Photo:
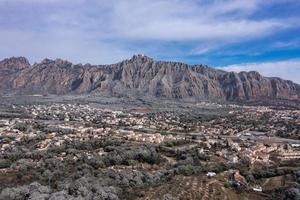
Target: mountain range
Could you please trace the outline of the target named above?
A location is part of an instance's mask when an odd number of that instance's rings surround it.
[[[160,98],[179,99],[214,100],[235,101],[247,101],[265,99],[275,100],[273,99],[300,100],[300,85],[296,84],[291,81],[273,77],[265,77],[254,71],[237,73],[235,72],[229,72],[209,67],[205,65],[190,65],[178,62],[156,61],[149,57],[142,55],[135,55],[131,58],[115,64],[105,65],[76,64],[60,59],[53,60],[45,59],[42,62],[31,65],[27,59],[23,57],[14,57],[5,59],[0,62],[0,94],[53,94],[57,95],[86,94],[98,94],[105,93],[115,96],[147,96]]]

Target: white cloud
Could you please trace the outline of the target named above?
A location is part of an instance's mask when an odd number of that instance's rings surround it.
[[[125,48],[120,44],[112,42],[99,41],[95,42],[88,37],[81,34],[83,33],[76,33],[72,31],[63,30],[62,32],[48,32],[44,34],[38,34],[30,32],[18,31],[0,31],[0,44],[6,48],[0,48],[0,55],[4,58],[14,56],[24,56],[30,59],[31,62],[38,62],[45,58],[49,58],[53,59],[58,58],[66,59],[75,63],[107,64],[111,64],[132,56],[133,52]]]
[[[276,31],[289,27],[294,24],[287,20],[282,21],[277,19],[253,20],[247,19],[245,15],[254,12],[260,4],[256,1],[227,1],[211,1],[214,3],[202,3],[198,1],[188,1],[180,2],[172,0],[160,0],[152,1],[140,0],[138,1],[123,1],[116,4],[112,7],[112,27],[116,34],[124,38],[134,39],[173,40],[177,41],[188,40],[228,40],[247,39],[264,36]]]
[[[78,29],[101,39],[105,38],[117,38],[125,40],[151,40],[174,41],[199,40],[205,41],[210,40],[226,41],[256,38],[261,37],[286,28],[292,27],[298,20],[280,19],[271,19],[257,20],[249,19],[248,16],[256,11],[263,3],[258,0],[248,1],[230,0],[206,1],[202,0],[198,1],[160,0],[134,0],[130,1],[116,0],[112,1],[104,0],[77,0],[73,1],[69,0],[14,0],[13,2],[20,2],[34,6],[37,1],[44,10],[43,4],[49,4],[45,14],[41,16],[36,16],[35,20],[41,23],[33,24],[48,27],[46,28],[55,30],[61,26],[68,27],[72,29]],[[31,29],[31,19],[25,22],[29,23],[28,28]],[[15,15],[14,18],[22,18],[27,16]],[[30,15],[34,12],[29,13],[20,13]],[[8,5],[10,1],[4,0]],[[20,24],[15,25],[20,27]]]
[[[185,53],[199,55],[207,53],[226,45],[263,37],[294,27],[300,21],[293,19],[278,19],[274,18],[256,19],[248,17],[264,7],[266,1],[256,0],[247,1],[233,0],[191,0],[187,1],[177,0],[132,0],[126,1],[120,0],[0,0],[0,29],[1,33],[0,42],[4,48],[0,49],[0,57],[22,53],[32,59],[51,56],[66,57],[84,62],[113,62],[138,50],[142,53],[154,52],[165,56],[166,48],[159,47],[173,42],[193,44]],[[172,46],[176,48],[167,50],[174,54],[181,46]],[[138,45],[152,42],[159,45],[154,46]],[[97,59],[90,57],[97,55]],[[15,46],[17,42],[19,47]]]
[[[284,79],[291,80],[299,84],[300,84],[300,60],[299,59],[295,60],[287,60],[271,62],[253,63],[249,63],[230,65],[223,67],[219,68],[228,71],[233,71],[237,72],[244,71],[257,71],[261,73],[262,75],[270,77],[279,77]]]
[[[0,3],[7,3],[11,2],[24,3],[35,3],[44,4],[59,3],[70,2],[70,0],[1,0]],[[79,0],[73,0],[76,1],[81,1]]]
[[[300,47],[300,40],[298,39],[293,39],[295,40],[282,41],[278,41],[274,43],[270,46],[270,48],[285,49],[291,49]]]

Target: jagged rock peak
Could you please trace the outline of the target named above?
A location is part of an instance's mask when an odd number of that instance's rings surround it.
[[[155,61],[151,58],[144,55],[135,55],[131,58],[112,65],[102,65],[101,67],[94,65],[74,65],[67,61],[60,59],[53,60],[47,59],[26,69],[21,68],[25,65],[15,64],[6,65],[9,63],[25,63],[29,66],[25,59],[8,59],[0,63],[0,93],[10,93],[12,92],[24,94],[28,93],[55,94],[73,94],[104,93],[121,96],[132,95],[140,95],[178,99],[191,98],[199,100],[206,99],[236,101],[269,99],[268,100],[280,99],[295,100],[299,100],[300,96],[300,85],[278,78],[268,78],[261,75],[257,72],[228,72],[211,68],[204,65],[190,65],[178,62],[162,61]]]
[[[72,64],[72,63],[66,60],[60,59],[56,59],[55,62],[57,65],[62,66],[71,66]]]
[[[59,58],[54,60],[50,60],[52,59],[45,58],[41,63],[41,64],[46,65],[50,64],[55,65],[62,67],[69,67],[73,65],[72,63],[66,60],[60,59]]]
[[[143,54],[137,54],[133,55],[133,57],[129,60],[134,61],[143,61],[141,62],[153,61],[153,58],[147,56]]]
[[[49,64],[55,62],[53,60],[46,58],[42,60],[41,64]]]
[[[8,68],[17,69],[21,70],[22,69],[29,67],[30,67],[30,64],[27,58],[23,57],[13,57],[9,58],[5,58],[4,60],[0,61],[0,66]]]

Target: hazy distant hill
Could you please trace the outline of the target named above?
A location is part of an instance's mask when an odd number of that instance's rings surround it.
[[[127,96],[135,96],[144,95],[177,99],[193,98],[194,99],[213,99],[235,101],[248,100],[271,99],[287,99],[292,100],[299,99],[300,95],[300,85],[278,78],[269,78],[261,76],[258,72],[244,72],[236,73],[219,70],[202,65],[191,65],[175,62],[156,61],[146,56],[140,55],[135,55],[131,59],[110,65],[76,65],[60,59],[54,60],[45,59],[40,63],[30,65],[27,59],[22,57],[5,59],[0,62],[0,93],[43,94],[81,94],[105,92],[112,95]]]

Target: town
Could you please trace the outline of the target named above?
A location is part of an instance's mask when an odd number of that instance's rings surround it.
[[[172,109],[155,109],[142,105],[134,109],[109,108],[96,104],[86,103],[59,102],[55,103],[27,104],[2,104],[0,110],[0,199],[20,199],[30,193],[32,199],[94,199],[99,196],[103,199],[239,199],[274,199],[279,197],[289,199],[299,196],[300,172],[300,111],[296,109],[280,109],[272,107],[260,106],[223,105],[207,103],[195,104],[188,113]],[[197,114],[196,111],[211,108],[208,112],[213,114]]]

